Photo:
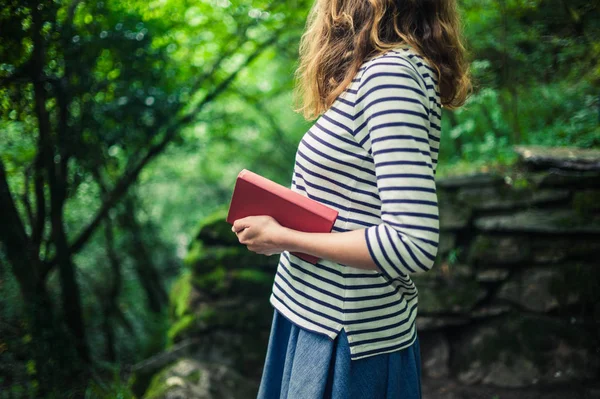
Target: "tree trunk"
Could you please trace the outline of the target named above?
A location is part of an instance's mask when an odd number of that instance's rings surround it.
[[[56,257],[59,268],[64,318],[75,340],[75,346],[82,360],[89,362],[90,358],[86,340],[85,328],[82,317],[81,302],[79,290],[75,277],[74,268],[64,227],[63,214],[66,191],[66,174],[60,173],[60,167],[55,162],[55,156],[61,157],[55,152],[52,137],[50,118],[46,106],[46,93],[43,82],[45,59],[44,40],[41,34],[42,20],[38,7],[32,7],[33,28],[33,48],[32,57],[34,66],[32,80],[34,89],[35,111],[38,119],[39,135],[39,145],[38,150],[42,152],[46,175],[50,190],[50,219],[52,227],[52,238],[55,245]],[[65,160],[59,160],[59,164]]]
[[[55,319],[53,305],[46,289],[45,281],[40,277],[41,264],[35,246],[27,236],[11,195],[8,184],[4,164],[0,161],[0,223],[0,242],[4,247],[4,251],[18,284],[23,299],[27,329],[31,334],[31,343],[33,350],[40,396],[50,392],[66,385],[69,378],[73,377],[72,371],[77,369],[76,363],[69,354],[71,349],[68,340],[65,340]]]
[[[143,231],[135,216],[135,207],[134,200],[130,195],[124,199],[124,211],[120,216],[120,225],[127,231],[131,232],[132,242],[128,247],[131,250],[130,255],[133,259],[135,270],[141,284],[145,291],[149,308],[156,313],[160,313],[168,301],[168,296],[162,284],[160,276],[153,262],[142,236]]]

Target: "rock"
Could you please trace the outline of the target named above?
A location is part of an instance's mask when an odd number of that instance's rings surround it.
[[[531,179],[538,188],[545,188],[549,187],[574,189],[597,188],[600,184],[600,171],[569,171],[557,169],[550,169],[550,170],[531,175]]]
[[[448,262],[441,264],[439,268],[435,268],[433,274],[430,271],[429,275],[434,275],[437,274],[437,278],[445,281],[452,285],[452,284],[457,285],[451,281],[454,280],[459,279],[462,281],[469,279],[474,276],[474,270],[472,266],[466,263],[462,262],[455,261],[453,264]]]
[[[472,385],[478,383],[485,377],[485,373],[483,365],[480,361],[476,361],[471,364],[469,368],[465,370],[458,373],[457,378],[461,383],[468,385]]]
[[[576,236],[542,236],[529,238],[532,257],[531,259],[536,263],[543,264],[555,264],[569,260],[593,261],[597,262],[597,256],[600,252],[600,240],[597,236],[587,235],[584,236],[578,235]]]
[[[438,313],[442,312],[447,313],[465,313],[486,294],[485,290],[472,278],[452,277],[448,279],[443,278],[432,280],[414,279],[416,285],[419,291],[419,310],[425,313],[428,312]]]
[[[585,348],[581,346],[577,347],[563,339],[559,339],[556,346],[553,351],[549,354],[545,371],[539,380],[549,383],[564,383],[564,382],[590,379],[594,379],[600,369],[600,364],[598,358],[591,356]]]
[[[227,366],[211,363],[202,362],[187,358],[183,358],[154,376],[143,397],[145,399],[238,399],[245,399],[256,395],[258,388],[255,382],[251,382]]]
[[[503,234],[504,235],[479,234],[473,240],[467,256],[467,262],[476,266],[480,266],[483,268],[488,268],[494,265],[510,265],[522,262],[528,260],[531,255],[531,246],[529,237],[522,237]]]
[[[442,259],[445,256],[453,249],[456,247],[456,235],[446,231],[440,231],[440,237],[437,256],[438,260]]]
[[[541,189],[537,190],[530,188],[513,189],[509,186],[495,186],[493,187],[471,188],[461,189],[457,195],[457,201],[458,201],[478,211],[506,210],[550,203],[564,202],[568,200],[570,196],[570,191],[562,189]]]
[[[479,229],[488,232],[541,233],[568,234],[582,234],[586,233],[595,234],[600,234],[600,215],[593,218],[583,218],[571,209],[531,209],[505,215],[493,216],[486,216],[475,219],[474,225]]]
[[[416,324],[419,331],[431,331],[441,329],[446,327],[455,326],[465,325],[469,323],[469,318],[465,316],[449,316],[445,317],[420,315],[421,316],[417,316]]]
[[[274,273],[279,259],[277,256],[268,257],[248,250],[246,246],[238,243],[236,246],[226,246],[222,245],[206,246],[203,242],[195,241],[191,245],[188,253],[184,260],[184,264],[189,268],[193,268],[196,274],[213,273],[217,268],[238,269],[253,269],[262,270],[268,273]]]
[[[440,202],[440,209],[439,213],[440,221],[440,230],[456,230],[461,229],[467,226],[471,219],[471,208],[464,206],[458,206],[455,204],[442,199]]]
[[[503,396],[516,398],[529,387],[530,398],[535,398],[536,383],[572,383],[580,378],[591,379],[598,375],[600,356],[595,347],[594,317],[600,312],[598,255],[600,251],[600,171],[567,170],[562,160],[550,169],[539,173],[519,168],[502,176],[489,173],[439,179],[440,239],[435,265],[430,272],[411,275],[419,291],[418,328],[422,345],[423,374],[429,381],[448,381],[466,393],[456,399],[471,397],[466,392],[486,392],[481,397]],[[162,397],[194,397],[206,394],[208,382],[218,379],[217,364],[233,371],[232,380],[242,375],[259,384],[273,310],[268,300],[278,259],[255,254],[239,243],[225,220],[226,212],[220,210],[203,221],[185,259],[188,273],[172,287],[170,311],[172,325],[169,334],[172,349],[192,341],[195,345],[155,366],[153,373],[180,356],[201,372],[197,375],[181,369],[157,377],[155,386]],[[238,392],[228,391],[217,394],[235,398]],[[445,398],[440,389],[432,398]]]
[[[517,303],[525,308],[538,312],[543,312],[558,307],[558,301],[550,294],[549,287],[552,278],[556,276],[556,271],[544,269],[531,269],[522,271],[520,276],[502,286],[498,294],[498,298],[507,300]]]
[[[504,305],[492,305],[488,306],[478,307],[477,309],[470,312],[471,319],[481,319],[493,317],[508,313],[510,310],[510,306]]]
[[[448,177],[438,179],[436,183],[437,187],[444,189],[455,189],[463,187],[477,187],[498,185],[504,183],[504,178],[498,174],[490,173],[476,173],[467,175]]]
[[[520,162],[526,166],[533,169],[549,168],[554,167],[569,170],[578,170],[595,171],[600,170],[600,150],[561,146],[562,147],[534,146],[514,146],[514,151],[518,154]]]
[[[235,233],[231,229],[232,225],[227,222],[226,221],[228,210],[228,203],[227,206],[219,209],[207,216],[201,221],[196,230],[198,231],[195,238],[196,241],[200,241],[209,246],[214,245],[231,245],[235,246],[239,245],[239,241]]]
[[[543,269],[537,268],[524,270],[516,277],[502,286],[497,295],[498,298],[508,300],[519,304],[526,309],[538,312],[546,312],[558,306],[558,300],[550,293],[550,284],[554,278],[558,275],[558,271],[551,269]]]
[[[500,355],[499,359],[487,367],[487,372],[481,381],[482,383],[501,387],[514,388],[523,387],[534,384],[540,378],[540,371],[531,361],[519,355],[512,355],[513,359],[508,359],[508,354],[505,352]]]
[[[502,326],[503,321],[473,328],[453,345],[452,352],[456,354],[454,361],[457,365],[457,378],[461,383],[469,385],[478,384],[490,384],[503,387],[520,387],[529,385],[540,376],[540,372],[531,360],[522,355],[517,345],[508,350],[506,345],[499,345],[504,337],[498,335],[509,333],[510,329],[506,331]]]
[[[495,283],[500,282],[506,279],[509,275],[509,271],[505,269],[490,269],[486,270],[482,270],[477,272],[476,279],[478,282],[485,283]]]
[[[424,375],[431,378],[441,378],[449,376],[449,364],[450,346],[445,333],[429,333],[419,334],[419,338],[421,351],[421,356]]]
[[[587,189],[574,192],[572,202],[572,208],[579,214],[584,216],[594,214],[600,212],[600,190],[596,189]]]

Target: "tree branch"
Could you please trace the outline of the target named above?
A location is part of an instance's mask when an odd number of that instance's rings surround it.
[[[12,197],[7,179],[6,170],[1,158],[0,159],[0,209],[3,209],[0,213],[0,243],[4,244],[4,250],[13,268],[13,272],[19,283],[22,288],[28,290],[34,289],[36,278],[37,276],[30,274],[35,270],[32,264],[29,270],[14,266],[23,262],[14,261],[17,259],[21,260],[26,254],[28,246],[28,239],[21,219]]]
[[[167,128],[163,138],[149,149],[139,162],[123,175],[113,189],[106,195],[106,199],[101,206],[92,220],[84,230],[78,236],[70,247],[70,254],[71,256],[81,250],[111,209],[115,206],[136,180],[142,169],[148,165],[153,159],[164,151],[167,146],[177,135],[180,132],[181,128],[194,121],[205,105],[212,101],[226,89],[243,69],[245,69],[248,65],[277,40],[277,34],[275,34],[263,43],[251,54],[247,58],[243,64],[215,87],[196,107]],[[49,273],[51,269],[56,263],[56,257],[48,262],[43,274],[45,276]]]
[[[24,206],[29,224],[33,231],[33,228],[35,221],[29,196],[30,198],[30,177],[31,171],[30,167],[26,167],[24,171],[24,186],[23,191],[21,195],[21,200]]]

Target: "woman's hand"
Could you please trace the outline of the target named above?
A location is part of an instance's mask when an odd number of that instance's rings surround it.
[[[268,256],[285,251],[281,243],[281,239],[287,229],[279,224],[273,217],[266,215],[250,216],[235,220],[232,227],[232,231],[236,233],[240,243],[246,245],[248,249],[259,254],[263,254]]]

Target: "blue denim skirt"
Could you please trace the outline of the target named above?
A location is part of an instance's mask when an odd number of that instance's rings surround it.
[[[421,372],[420,351],[418,339],[409,347],[398,351],[376,355],[356,360],[351,360],[347,337],[343,329],[334,340],[323,334],[313,332],[296,325],[275,309],[272,324],[265,362],[257,399],[421,399]]]

